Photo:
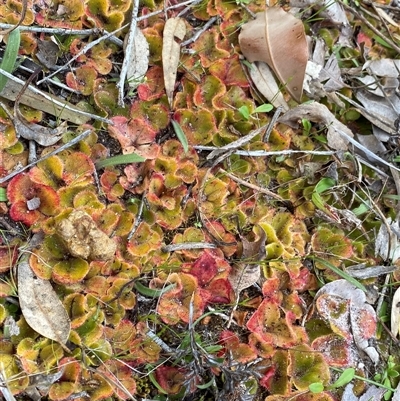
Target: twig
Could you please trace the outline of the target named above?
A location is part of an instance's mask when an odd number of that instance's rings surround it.
[[[192,242],[188,242],[186,243],[172,244],[163,246],[162,249],[163,252],[170,252],[183,250],[200,249],[216,249],[217,247],[216,245],[212,243]]]
[[[134,42],[136,34],[137,22],[137,18],[139,10],[139,0],[134,0],[134,4],[131,16],[131,23],[129,32],[127,38],[125,49],[125,53],[123,62],[120,74],[119,79],[116,85],[118,89],[118,102],[119,106],[124,107],[124,90],[125,82],[130,65],[131,61],[131,57],[134,47]]]
[[[69,142],[52,151],[41,158],[25,166],[18,170],[11,173],[4,177],[0,178],[0,184],[4,183],[5,182],[24,171],[40,162],[45,160],[52,156],[57,154],[62,151],[74,145],[83,139],[91,133],[91,130],[87,130],[82,133],[73,139]]]
[[[321,151],[299,150],[290,150],[270,151],[258,150],[254,151],[240,150],[236,150],[233,154],[252,157],[278,156],[285,155],[298,154],[303,153],[301,154],[321,155],[325,155],[329,156],[337,153],[336,151]],[[201,151],[210,151],[222,149],[214,146],[205,146],[199,145],[197,146],[193,146],[194,149]]]
[[[220,168],[219,171],[234,181],[249,188],[264,194],[272,197],[282,202],[286,202],[288,201],[284,199],[278,195],[266,189],[250,183],[241,179],[240,178],[233,175],[224,170],[224,169]]]
[[[352,7],[351,7],[346,4],[341,0],[339,0],[339,2],[347,11],[351,13],[358,18],[370,29],[377,35],[382,39],[392,46],[392,48],[400,54],[400,47],[399,47],[390,39],[386,37],[376,28],[362,15]]]
[[[281,107],[280,105],[276,110],[273,116],[268,125],[268,127],[263,139],[264,142],[268,142],[269,140],[270,135],[277,121],[278,120],[283,109],[282,105]]]
[[[268,124],[265,125],[252,131],[248,134],[246,136],[242,137],[237,140],[232,142],[213,151],[207,156],[207,160],[211,160],[212,159],[216,156],[227,151],[232,151],[232,152],[248,143],[255,137],[260,134],[265,130],[267,129],[268,125]]]
[[[70,107],[69,105],[61,102],[46,94],[45,92],[41,91],[34,86],[29,84],[29,89],[34,93],[44,97],[46,99],[58,106],[62,108],[70,110],[78,114],[89,117],[89,118],[104,122],[108,124],[113,125],[112,121],[94,114],[88,113],[75,108]],[[0,68],[0,73],[13,81],[22,85],[23,86],[25,82],[4,70]]]
[[[49,79],[50,83],[53,85],[57,86],[62,89],[76,94],[79,94],[79,91],[75,90],[76,89],[71,88],[64,84],[58,81],[53,79]],[[35,71],[25,66],[21,64],[21,65],[18,66],[18,69],[25,71],[32,74]],[[29,57],[28,60],[30,60]]]
[[[196,32],[191,38],[185,41],[180,44],[181,47],[184,47],[194,42],[199,38],[201,34],[207,30],[210,26],[214,24],[214,23],[217,19],[217,17],[214,17],[207,21],[201,29]]]
[[[97,39],[92,42],[89,43],[63,66],[56,70],[46,77],[36,83],[39,85],[45,82],[55,75],[62,71],[82,55],[89,51],[92,48],[96,45],[112,36],[125,28],[125,27],[129,25],[127,24],[109,33],[108,33]]]
[[[127,239],[129,242],[137,230],[139,226],[142,221],[142,217],[145,201],[145,194],[143,194],[142,197],[138,212],[136,218],[135,222],[129,234],[128,235]]]

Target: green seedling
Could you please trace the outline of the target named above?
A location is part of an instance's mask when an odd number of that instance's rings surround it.
[[[259,106],[252,112],[249,111],[251,110],[247,107],[249,106],[244,105],[238,108],[238,110],[245,120],[249,120],[250,118],[254,118],[254,115],[258,113],[265,113],[271,111],[274,107],[270,104],[264,104]]]
[[[324,386],[322,382],[317,382],[310,384],[309,389],[311,393],[317,394],[322,392],[326,390],[330,390],[337,389],[343,387],[352,381],[355,376],[355,369],[353,368],[348,368],[343,371],[340,376],[333,384],[328,386]]]
[[[313,192],[312,196],[312,200],[315,205],[316,206],[321,210],[325,212],[327,212],[325,206],[325,201],[322,199],[321,194],[327,191],[335,186],[336,182],[336,181],[331,178],[324,177],[316,185]]]
[[[384,400],[390,400],[393,394],[391,387],[393,386],[392,381],[400,376],[400,366],[396,364],[392,355],[388,359],[386,369],[381,373],[375,375],[373,379],[380,383],[384,386],[390,388],[390,390],[386,391],[384,395]]]

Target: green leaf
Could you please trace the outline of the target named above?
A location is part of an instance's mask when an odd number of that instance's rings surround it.
[[[355,374],[355,369],[353,368],[348,368],[344,370],[340,376],[329,388],[339,388],[344,386],[348,384],[354,378]]]
[[[311,130],[312,126],[310,121],[306,119],[302,119],[301,121],[303,126],[303,129],[305,134],[309,134]]]
[[[316,185],[314,189],[315,192],[319,194],[320,194],[330,189],[335,186],[336,182],[334,179],[325,177],[326,178],[322,178]]]
[[[310,256],[311,259],[318,262],[322,264],[326,267],[330,269],[335,273],[349,282],[359,289],[366,293],[367,293],[367,291],[366,287],[351,276],[327,261],[318,257],[312,256]]]
[[[211,345],[209,346],[204,347],[204,350],[209,353],[214,353],[218,352],[225,347],[218,345]]]
[[[20,32],[19,27],[10,33],[8,38],[8,42],[5,51],[2,61],[0,65],[0,68],[10,73],[13,71],[17,57],[20,44]],[[8,80],[9,79],[0,73],[0,92],[3,90]]]
[[[121,155],[120,155],[112,157],[96,162],[96,167],[99,168],[116,165],[133,163],[137,163],[146,161],[146,159],[134,153],[129,154]]]
[[[315,205],[315,206],[319,208],[320,210],[325,211],[326,209],[324,205],[325,203],[322,198],[319,194],[319,193],[314,192],[312,195],[312,201]]]
[[[319,382],[317,382],[309,385],[309,391],[315,394],[322,393],[320,392],[324,391],[324,387],[323,383]]]
[[[141,294],[152,298],[156,298],[167,292],[172,289],[177,285],[175,284],[171,284],[167,286],[162,289],[149,289],[151,288],[145,286],[138,281],[137,281],[135,282],[134,283],[134,288]]]
[[[184,149],[185,154],[187,152],[189,148],[188,145],[188,141],[185,134],[182,129],[178,122],[174,120],[171,120],[175,133],[176,134]]]
[[[208,382],[204,384],[197,384],[196,387],[202,390],[209,388],[210,386],[214,384],[215,378],[216,377],[212,377],[212,379]]]
[[[268,112],[272,110],[273,108],[274,107],[270,104],[265,104],[258,106],[254,111],[254,113]]]
[[[0,188],[0,202],[6,202],[8,199],[7,200],[6,189],[4,188]]]
[[[248,107],[244,105],[240,107],[238,110],[243,117],[247,120],[250,118],[250,111]]]
[[[357,216],[359,216],[367,212],[371,209],[369,206],[364,203],[362,203],[357,207],[352,210],[353,213]]]

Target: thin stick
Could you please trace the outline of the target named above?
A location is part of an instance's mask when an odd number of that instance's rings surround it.
[[[203,33],[211,26],[212,26],[217,19],[217,17],[213,17],[199,30],[189,39],[185,41],[180,44],[181,47],[184,47],[196,41],[200,36]]]
[[[282,112],[283,108],[282,106],[279,106],[276,110],[273,116],[268,125],[268,127],[263,139],[264,142],[268,142],[269,140],[270,135],[274,127]]]
[[[352,7],[349,6],[343,2],[344,1],[339,0],[339,2],[347,11],[351,13],[358,18],[370,29],[377,35],[382,39],[392,46],[392,48],[400,54],[400,47],[397,46],[392,40],[387,37],[386,37],[376,28],[361,14]]]
[[[96,45],[105,40],[109,38],[123,29],[129,25],[127,24],[109,33],[108,33],[97,39],[92,42],[88,43],[84,48],[73,57],[63,66],[58,69],[46,77],[36,83],[39,85],[45,82],[55,75],[64,70],[68,66],[71,64],[82,55],[89,51],[92,48]]]
[[[301,154],[322,155],[333,155],[337,153],[336,151],[321,151],[299,150],[290,150],[270,151],[258,150],[254,151],[240,150],[236,150],[233,154],[252,157],[278,156],[285,155],[298,154],[303,153]],[[214,146],[205,146],[200,145],[192,147],[196,150],[203,151],[210,151],[222,149]]]
[[[55,155],[64,150],[74,145],[83,139],[90,134],[91,130],[87,130],[82,133],[73,139],[69,142],[52,151],[41,158],[25,166],[18,170],[13,172],[2,178],[0,178],[0,184],[1,184],[7,181],[17,175],[21,173],[31,167],[32,167],[41,161],[43,161],[54,155]]]
[[[260,134],[265,130],[268,128],[268,124],[265,125],[252,131],[248,134],[246,136],[242,137],[237,140],[232,142],[213,151],[207,156],[207,160],[211,160],[212,159],[216,156],[227,151],[232,151],[232,152],[248,143],[255,137]]]
[[[139,0],[135,0],[131,16],[131,23],[129,32],[127,38],[125,49],[125,53],[119,79],[116,85],[118,89],[118,102],[119,106],[124,107],[124,90],[125,82],[130,65],[131,61],[131,57],[134,47],[134,42],[136,34],[137,24],[137,18],[139,10]]]
[[[142,216],[144,208],[145,200],[145,194],[143,194],[142,197],[138,212],[133,226],[129,234],[128,235],[127,239],[129,242],[137,230],[139,226],[142,221]]]
[[[112,121],[102,117],[97,116],[97,115],[78,110],[80,109],[70,107],[69,105],[61,102],[47,95],[45,92],[41,91],[34,86],[29,84],[29,89],[34,93],[38,95],[42,96],[46,99],[61,107],[72,111],[78,114],[89,117],[89,118],[104,122],[113,125]],[[24,86],[26,82],[16,77],[4,70],[0,68],[0,73],[5,76],[11,80]]]
[[[266,189],[250,183],[239,178],[231,174],[224,170],[224,169],[220,168],[219,171],[234,181],[249,188],[264,194],[272,197],[282,202],[286,202],[288,201],[284,199],[278,195]]]
[[[183,250],[200,249],[216,249],[217,247],[216,245],[212,243],[192,242],[188,242],[186,243],[172,244],[163,246],[162,249],[163,252],[170,252]]]

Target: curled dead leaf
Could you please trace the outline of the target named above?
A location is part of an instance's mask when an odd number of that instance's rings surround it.
[[[275,73],[282,84],[284,84],[290,95],[299,103],[302,95],[304,78],[308,57],[308,47],[304,27],[301,21],[290,14],[277,7],[272,7],[263,12],[256,14],[256,19],[249,22],[243,25],[242,30],[239,36],[239,42],[242,53],[250,62],[258,61],[262,61],[268,64]]]
[[[172,105],[173,95],[180,56],[180,44],[175,40],[177,39],[182,40],[186,33],[186,28],[184,20],[181,18],[178,17],[174,18],[170,18],[166,23],[164,28],[163,39],[162,57],[165,89],[168,99],[170,105]]]
[[[19,301],[22,313],[29,326],[38,333],[43,336],[59,343],[64,346],[69,338],[70,330],[70,320],[64,307],[49,281],[40,278],[35,276],[28,262],[28,256],[23,256],[18,266],[18,289]]]
[[[282,123],[297,129],[299,121],[303,119],[322,124],[326,126],[328,131],[327,138],[329,147],[336,150],[347,150],[349,140],[345,137],[353,138],[353,133],[349,128],[338,120],[336,118],[329,110],[326,106],[314,101],[313,103],[300,105],[295,108],[290,110],[280,117],[278,121]]]
[[[84,259],[99,260],[109,260],[113,258],[116,251],[116,243],[97,227],[94,221],[86,212],[79,210],[74,210],[67,218],[60,221],[56,226],[56,232],[64,241],[68,249],[72,256],[79,257]]]
[[[255,227],[257,236],[256,240],[252,242],[247,240],[245,237],[241,237],[243,250],[241,259],[245,262],[234,266],[229,276],[229,280],[236,294],[239,295],[241,291],[251,286],[257,282],[260,277],[260,266],[259,262],[265,257],[265,248],[266,236],[265,232],[260,226]]]
[[[11,113],[9,109],[0,101],[0,105],[4,110],[8,116],[12,121],[16,132],[18,136],[28,140],[33,140],[40,145],[45,146],[49,146],[53,145],[59,141],[61,137],[67,130],[66,122],[61,123],[58,127],[53,129],[51,128],[45,127],[35,123],[30,123],[24,118],[19,109],[19,103],[16,99],[14,106],[14,113]]]

